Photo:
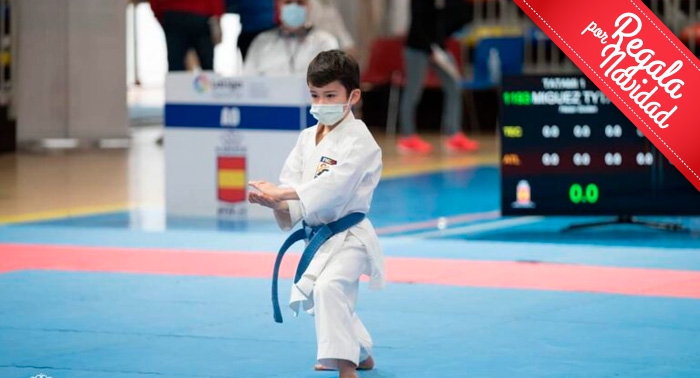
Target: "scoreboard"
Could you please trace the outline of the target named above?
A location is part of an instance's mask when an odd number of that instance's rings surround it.
[[[582,75],[564,76],[557,75],[504,77],[500,96],[501,190],[501,209],[503,215],[603,215],[624,216],[647,215],[700,215],[700,193],[654,146],[645,136],[589,79]]]

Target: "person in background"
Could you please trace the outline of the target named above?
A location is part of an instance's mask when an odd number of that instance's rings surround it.
[[[220,20],[225,8],[224,0],[148,0],[155,16],[164,30],[168,57],[168,71],[187,71],[188,62],[188,52],[194,49],[201,69],[207,71],[214,71],[214,47],[221,42],[222,38]],[[162,136],[155,141],[159,145],[163,145],[164,139]]]
[[[281,24],[278,28],[261,33],[253,40],[244,63],[243,74],[253,76],[292,75],[306,74],[307,67],[314,57],[320,52],[340,48],[337,39],[332,35],[313,26],[309,18],[310,10],[309,0],[277,0],[277,11],[279,12]]]
[[[445,51],[445,41],[471,19],[471,7],[463,0],[411,0],[411,18],[409,30],[404,49],[404,57],[407,81],[400,105],[400,136],[397,147],[401,153],[431,153],[432,146],[416,134],[415,116],[416,108],[422,95],[424,81],[430,65],[434,68],[442,84],[444,95],[444,105],[442,119],[442,131],[445,135],[444,146],[448,152],[461,152],[472,151],[478,148],[478,143],[468,138],[461,132],[462,120],[462,99],[459,69],[455,64],[455,59]]]
[[[310,15],[311,24],[321,30],[327,31],[338,39],[340,49],[348,53],[357,58],[357,51],[355,41],[348,30],[344,21],[333,0],[311,0]]]
[[[195,51],[202,70],[212,71],[214,64],[214,47],[222,40],[220,20],[225,8],[224,0],[148,0],[156,18],[164,29],[168,54],[168,71],[186,71],[186,55],[191,48]]]
[[[245,60],[250,46],[255,37],[261,33],[275,28],[280,20],[276,10],[276,0],[227,0],[227,12],[239,14],[241,26],[241,32],[239,36],[237,45],[241,52],[243,60]]]

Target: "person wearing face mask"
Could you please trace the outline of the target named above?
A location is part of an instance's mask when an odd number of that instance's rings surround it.
[[[310,7],[309,0],[277,0],[277,4],[281,25],[277,28],[259,34],[252,42],[244,63],[243,74],[247,76],[274,76],[303,75],[312,59],[320,52],[339,48],[338,40],[331,34],[313,27],[310,21],[309,15]]]
[[[303,130],[282,169],[279,186],[263,181],[251,181],[248,185],[257,190],[250,193],[249,202],[271,208],[281,230],[290,230],[302,220],[303,227],[292,234],[279,252],[273,275],[273,300],[275,321],[283,322],[277,296],[277,274],[285,249],[297,241],[306,240],[307,246],[302,255],[292,287],[289,304],[295,317],[301,309],[314,316],[317,341],[317,370],[338,370],[341,378],[357,378],[356,370],[373,369],[372,338],[355,311],[360,277],[364,274],[370,276],[370,289],[378,289],[384,286],[384,259],[375,230],[367,217],[375,188],[379,182],[382,169],[382,152],[365,123],[355,118],[351,108],[361,99],[359,65],[352,56],[340,50],[320,52],[308,66],[307,81],[312,100],[311,114],[319,121],[317,125]]]

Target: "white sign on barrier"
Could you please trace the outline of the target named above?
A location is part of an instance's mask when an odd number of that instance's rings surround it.
[[[213,73],[170,73],[166,81],[165,131],[166,191],[166,211],[169,216],[202,217],[223,220],[273,219],[269,209],[247,203],[248,181],[255,179],[276,183],[286,158],[296,142],[301,130],[316,123],[308,112],[310,100],[305,77],[221,77]]]

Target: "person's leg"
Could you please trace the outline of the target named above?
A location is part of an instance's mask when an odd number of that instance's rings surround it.
[[[373,344],[371,336],[357,314],[353,313],[353,326],[360,345],[360,354],[359,363],[356,370],[371,370],[374,366],[374,360],[372,356],[372,350]],[[328,370],[337,370],[334,368],[329,367],[319,363],[314,366],[315,370],[323,371]]]
[[[314,313],[318,347],[317,358],[319,364],[328,369],[339,369],[342,377],[350,365],[354,371],[361,362],[361,355],[368,355],[371,351],[371,338],[355,313],[355,306],[357,299],[360,275],[367,273],[369,265],[367,253],[362,243],[355,237],[348,234],[343,248],[332,256],[317,279],[313,289]]]
[[[168,71],[186,71],[185,61],[186,55],[189,47],[188,42],[187,29],[183,27],[183,14],[176,12],[165,12],[163,20],[163,29],[165,34],[168,60]]]
[[[165,12],[162,25],[165,36],[167,53],[168,67],[168,71],[187,71],[186,58],[189,47],[189,38],[187,34],[187,28],[183,27],[185,21],[182,13],[178,12]],[[160,146],[164,145],[164,137],[162,136],[156,140],[156,144]]]
[[[205,71],[213,71],[214,67],[214,43],[213,45],[211,30],[208,22],[208,18],[200,16],[194,16],[200,19],[198,20],[193,18],[192,33],[194,48],[196,53],[202,70]]]
[[[200,65],[203,71],[214,71],[214,45],[209,37],[200,37],[197,42],[195,50],[199,59]]]
[[[404,137],[410,136],[416,132],[415,119],[416,107],[419,102],[423,92],[423,85],[429,66],[429,55],[425,52],[410,48],[404,48],[404,62],[406,78],[406,83],[401,97],[399,117],[401,135]]]
[[[360,367],[366,368],[373,368],[372,352],[373,342],[371,336],[369,332],[366,328],[357,314],[355,313],[353,317],[353,323],[356,335],[360,343],[361,348],[360,359]],[[370,360],[372,366],[369,367],[368,360]],[[363,367],[363,362],[366,366]]]
[[[432,64],[441,82],[444,94],[442,121],[442,130],[444,134],[453,135],[460,131],[462,119],[462,99],[460,82],[437,64]]]
[[[460,82],[437,64],[432,64],[441,82],[444,94],[442,121],[442,133],[447,137],[445,144],[448,151],[463,152],[472,151],[478,148],[478,143],[468,138],[461,132],[462,122],[462,92]],[[455,59],[450,55],[453,61]]]

